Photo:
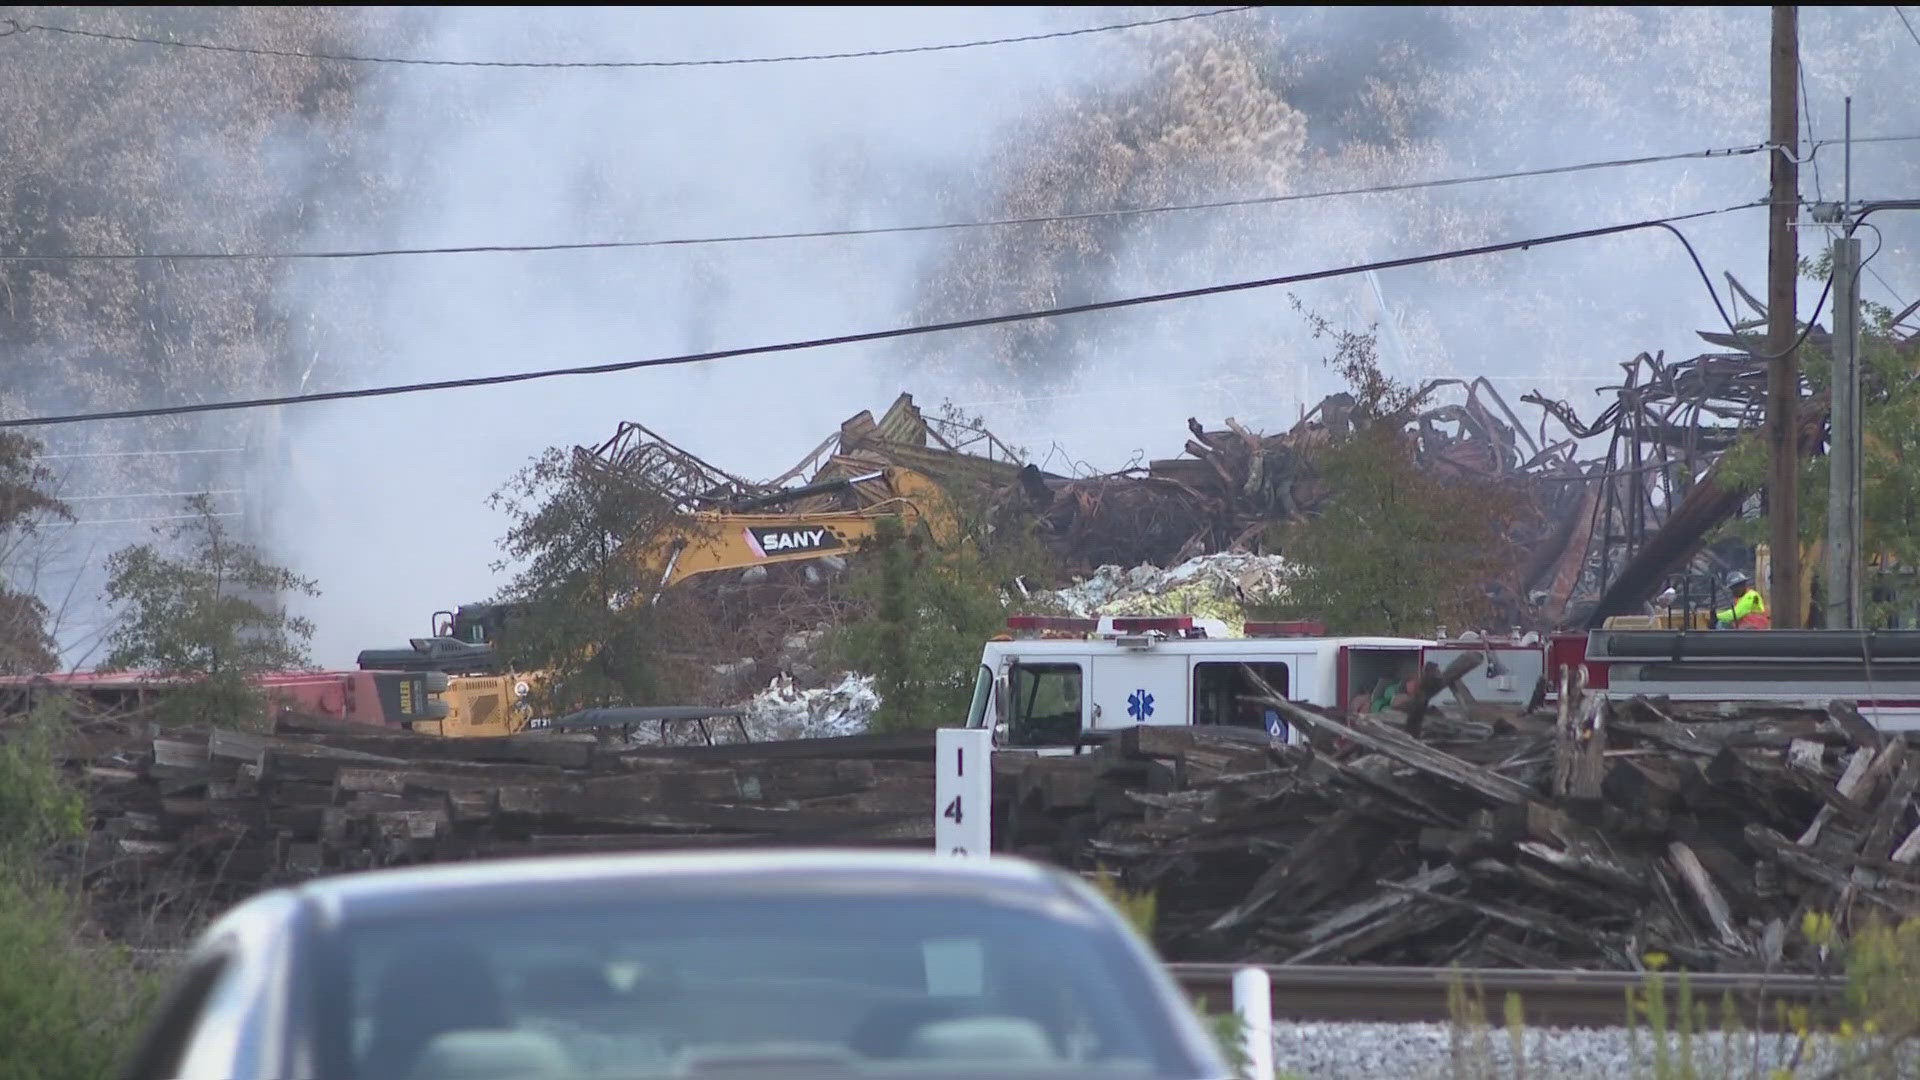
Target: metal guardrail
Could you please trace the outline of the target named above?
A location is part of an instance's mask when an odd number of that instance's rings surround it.
[[[1503,1023],[1506,995],[1518,993],[1528,1025],[1552,1027],[1618,1027],[1627,1024],[1627,991],[1645,994],[1655,976],[1637,972],[1552,970],[1257,965],[1269,975],[1273,1016],[1280,1021],[1446,1022],[1453,1017],[1448,994],[1455,985],[1483,1003],[1486,1019],[1497,1027]],[[1766,975],[1691,973],[1685,976],[1694,1001],[1706,1007],[1710,1022],[1718,1024],[1724,997],[1731,996],[1742,1023],[1750,1029],[1779,1028],[1784,1010],[1806,1007],[1810,1023],[1821,1027],[1835,1023],[1844,1015],[1846,984],[1844,978],[1791,974]],[[1223,1011],[1231,1004],[1233,973],[1247,965],[1175,963],[1168,968],[1190,997],[1205,997],[1210,1009]],[[1669,972],[1661,977],[1670,1014],[1677,1007],[1681,977]]]

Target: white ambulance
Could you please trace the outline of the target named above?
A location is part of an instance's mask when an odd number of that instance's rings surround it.
[[[1220,725],[1258,728],[1293,742],[1302,739],[1276,711],[1246,700],[1257,692],[1240,665],[1247,665],[1285,698],[1331,708],[1358,707],[1367,712],[1389,701],[1417,676],[1435,642],[1416,638],[1316,636],[1311,623],[1247,623],[1244,638],[1208,636],[1205,621],[1188,616],[1097,619],[1020,615],[1009,619],[1010,639],[985,643],[966,726],[993,729],[997,746],[1009,749],[1075,747],[1088,735],[1140,725]]]

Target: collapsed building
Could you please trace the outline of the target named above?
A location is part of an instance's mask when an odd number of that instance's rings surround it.
[[[1613,616],[1646,614],[1653,594],[1669,586],[1691,620],[1724,603],[1727,571],[1765,573],[1763,551],[1718,535],[1730,517],[1764,512],[1761,495],[1724,474],[1722,458],[1764,418],[1768,370],[1733,334],[1701,334],[1716,350],[1676,361],[1643,352],[1623,362],[1597,413],[1533,390],[1510,402],[1488,378],[1433,380],[1411,388],[1389,408],[1345,394],[1329,395],[1283,432],[1258,432],[1232,418],[1166,433],[1180,453],[1112,472],[1050,473],[977,422],[925,412],[904,392],[881,413],[860,410],[776,477],[755,481],[703,460],[638,423],[626,423],[603,443],[575,447],[576,464],[615,476],[672,509],[665,533],[707,532],[686,553],[655,535],[638,544],[648,558],[666,561],[657,590],[682,617],[670,637],[684,677],[672,681],[706,703],[741,702],[779,678],[806,691],[825,687],[837,671],[818,651],[825,631],[864,609],[844,570],[884,517],[899,514],[932,527],[936,538],[1029,536],[1048,548],[1065,580],[1003,583],[1041,611],[1107,594],[1126,575],[1130,613],[1197,614],[1196,602],[1233,625],[1237,607],[1277,598],[1275,582],[1301,569],[1285,559],[1286,527],[1322,513],[1341,493],[1321,466],[1323,452],[1362,427],[1390,427],[1417,476],[1493,494],[1501,527],[1493,542],[1473,539],[1489,579],[1467,582],[1492,601],[1491,631],[1595,628]],[[1825,440],[1826,408],[1820,395],[1803,395],[1800,444],[1814,454]],[[1463,515],[1459,504],[1437,497],[1420,513]],[[1825,332],[1811,327],[1806,347],[1823,348]],[[1195,593],[1196,573],[1212,593]]]
[[[1511,621],[1538,629],[1596,623],[1607,615],[1635,612],[1663,584],[1678,582],[1700,604],[1713,602],[1710,582],[1742,555],[1707,543],[1714,528],[1754,498],[1716,483],[1711,466],[1760,417],[1765,395],[1765,365],[1743,354],[1708,353],[1679,362],[1643,353],[1625,363],[1611,402],[1589,421],[1568,403],[1531,392],[1518,398],[1531,423],[1487,380],[1436,380],[1423,386],[1399,421],[1420,472],[1490,480],[1521,506],[1507,559],[1518,587]],[[1315,515],[1336,494],[1314,467],[1315,453],[1349,431],[1355,402],[1345,393],[1326,398],[1287,431],[1263,435],[1229,418],[1217,428],[1189,419],[1181,455],[1110,473],[1070,476],[1041,470],[982,427],[928,416],[904,392],[879,416],[858,412],[787,471],[765,482],[750,482],[703,461],[634,423],[585,456],[657,489],[688,511],[774,507],[796,516],[875,509],[902,498],[892,470],[928,478],[951,500],[984,513],[995,528],[1023,528],[1042,539],[1068,574],[1086,578],[1106,567],[1171,567],[1196,557],[1226,553],[1272,556],[1276,527]],[[701,607],[793,613],[793,620],[773,619],[782,636],[830,621],[839,605],[828,583],[844,560],[760,568],[697,584]]]

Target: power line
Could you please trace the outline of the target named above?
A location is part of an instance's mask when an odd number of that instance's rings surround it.
[[[1803,127],[1809,148],[1808,160],[1812,168],[1816,199],[1823,200],[1817,155],[1813,121],[1803,59],[1796,54],[1795,66],[1798,77],[1801,105]]]
[[[219,453],[242,453],[246,451],[245,447],[223,448],[119,451],[74,453],[39,454],[35,455],[37,460],[125,457],[169,456]]]
[[[1913,37],[1917,44],[1920,44],[1920,32],[1916,32],[1913,25],[1898,5],[1894,5],[1893,10],[1907,30],[1909,34]]]
[[[1803,164],[1816,159],[1819,151],[1828,146],[1842,145],[1850,141],[1854,145],[1920,141],[1920,134],[1909,134],[1867,137],[1855,137],[1850,140],[1844,139],[1835,139],[1813,140],[1805,157],[1788,154],[1798,164]],[[1775,147],[1783,153],[1789,153],[1785,147]]]
[[[302,404],[517,383],[564,376],[601,374],[846,345],[1118,309],[1326,279],[1363,272],[1399,268],[1657,228],[1671,232],[1685,244],[1717,307],[1721,302],[1693,249],[1673,223],[1765,205],[1757,202],[1666,217],[1309,272],[1046,309],[684,355],[438,381],[275,397],[0,420],[0,428],[28,427]]]
[[[1162,25],[1254,10],[1257,5],[1246,5],[1160,18],[1061,31],[941,44],[831,53],[703,59],[636,61],[479,61],[325,53],[173,40],[88,30],[8,19],[0,21],[0,25],[9,27],[0,37],[35,31],[130,44],[138,44],[236,54],[321,61],[455,67],[593,69],[679,68],[767,64],[863,58],[950,51],[1064,38]]]
[[[1877,280],[1895,300],[1899,304],[1903,306],[1907,303],[1901,294],[1891,286],[1889,282],[1875,269],[1867,268],[1869,274]]]
[[[55,524],[60,527],[72,527],[90,525],[111,525],[199,519],[204,517],[219,518],[230,518],[243,516],[238,512],[230,513],[169,515],[164,516],[105,519],[85,519]]]
[[[245,489],[215,489],[206,490],[163,492],[139,492],[115,494],[64,496],[59,499],[63,502],[101,501],[139,498],[182,498],[197,495],[245,494]]]
[[[0,254],[0,261],[123,260],[335,260],[394,256],[575,251],[728,244],[962,230],[1282,204],[1336,197],[1390,193],[1628,167],[1681,160],[1745,156],[1770,150],[1772,144],[1762,143],[1488,174],[1160,206],[1110,209],[1066,214],[864,228],[782,232],[647,240],[511,245],[504,244],[294,252],[282,251],[109,253],[101,252]]]
[[[1832,145],[1842,145],[1849,141],[1856,145],[1872,143],[1903,142],[1920,140],[1920,134],[1908,134],[1904,135],[1868,136],[1856,136],[1849,140],[1843,138],[1818,140],[1814,148]]]

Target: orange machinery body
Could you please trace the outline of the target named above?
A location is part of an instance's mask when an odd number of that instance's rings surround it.
[[[430,672],[362,671],[273,672],[257,680],[274,707],[334,722],[407,729],[417,722],[440,720],[446,707],[437,700],[446,676]],[[144,706],[182,686],[186,680],[135,671],[119,672],[72,672],[0,677],[0,712],[21,712],[53,696],[74,696],[99,709],[130,710]]]

